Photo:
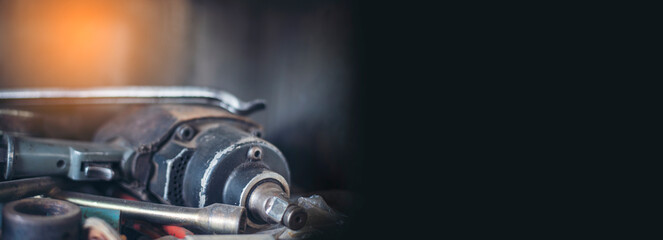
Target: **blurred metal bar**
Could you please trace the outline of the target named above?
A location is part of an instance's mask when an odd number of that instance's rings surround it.
[[[36,178],[31,178],[25,179],[0,182],[0,202],[7,202],[33,196],[39,195],[46,194],[53,190],[61,183],[60,179],[49,177],[38,177]]]
[[[46,88],[22,89],[0,90],[0,105],[24,106],[45,105],[74,105],[97,104],[196,104],[214,106],[222,108],[230,112],[241,115],[247,115],[251,113],[265,108],[265,104],[264,100],[259,99],[246,102],[240,100],[236,97],[228,92],[201,87],[181,86],[168,86],[164,87],[150,86],[134,86],[132,87],[111,87],[80,89]]]

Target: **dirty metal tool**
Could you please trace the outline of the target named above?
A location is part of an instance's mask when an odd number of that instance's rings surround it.
[[[0,142],[1,152],[5,152],[4,156],[0,156],[0,179],[9,180],[17,178],[44,176],[67,176],[73,180],[111,180],[118,177],[116,172],[121,160],[129,158],[133,154],[133,150],[115,145],[63,140],[44,139],[4,134]]]
[[[134,149],[135,154],[121,164],[123,177],[121,183],[125,188],[144,200],[155,199],[160,202],[189,207],[203,207],[215,203],[223,203],[246,207],[248,218],[247,224],[252,228],[259,229],[278,223],[294,230],[304,227],[306,220],[306,212],[301,207],[289,202],[290,190],[289,184],[290,172],[284,156],[275,146],[262,139],[262,127],[247,118],[209,107],[176,105],[153,105],[122,115],[109,121],[97,131],[94,142],[119,145]]]
[[[26,137],[4,133],[0,142],[0,170],[5,180],[16,178],[50,175],[66,176],[73,180],[93,180],[116,181],[124,188],[142,200],[188,207],[202,208],[218,202],[247,208],[247,225],[255,229],[262,229],[274,224],[281,224],[293,230],[298,230],[306,224],[307,214],[303,208],[289,201],[290,193],[290,171],[284,155],[273,145],[262,138],[262,127],[248,118],[237,114],[246,114],[257,109],[261,102],[244,103],[220,93],[214,96],[203,93],[205,89],[189,88],[136,88],[127,92],[105,89],[93,89],[89,91],[41,89],[17,91],[0,91],[0,105],[27,101],[36,104],[48,105],[60,101],[67,104],[81,104],[82,100],[101,104],[110,99],[114,99],[111,103],[141,99],[157,99],[159,104],[149,105],[118,114],[98,128],[91,143]],[[191,104],[190,99],[215,99],[219,101],[212,104]]]
[[[295,204],[290,204],[288,198],[277,183],[271,182],[265,182],[256,186],[249,197],[247,206],[252,211],[250,211],[256,219],[264,219],[271,223],[280,223],[289,228],[295,230],[301,229],[306,223],[308,216],[304,209]]]
[[[217,203],[201,208],[192,208],[145,202],[120,199],[80,193],[60,191],[49,195],[49,197],[68,201],[83,206],[107,209],[119,210],[122,217],[147,221],[159,224],[176,225],[194,229],[207,233],[224,234],[236,234],[244,231],[246,222],[246,210],[242,207]]]
[[[69,202],[59,200],[42,198],[28,198],[11,202],[5,205],[2,211],[2,239],[8,240],[19,239],[35,240],[40,239],[75,240],[79,239],[81,220],[81,212],[79,207]]]

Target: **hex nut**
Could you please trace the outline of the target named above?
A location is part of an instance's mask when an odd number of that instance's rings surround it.
[[[266,213],[270,218],[276,222],[281,222],[281,221],[284,215],[289,204],[287,200],[275,196],[270,198],[270,199],[267,203],[266,210],[265,208]]]

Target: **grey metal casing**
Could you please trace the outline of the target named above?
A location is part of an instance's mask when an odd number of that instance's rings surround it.
[[[289,183],[290,179],[290,172],[284,156],[275,146],[256,136],[261,132],[262,128],[245,117],[235,115],[217,108],[187,105],[157,105],[135,110],[110,121],[98,131],[94,141],[108,143],[115,143],[131,147],[137,152],[134,157],[121,164],[125,178],[123,185],[143,199],[153,198],[165,203],[193,207],[202,207],[215,203],[224,203],[236,205],[244,205],[239,203],[241,191],[237,177],[247,175],[242,173],[247,171],[256,172],[268,170],[278,173]],[[185,125],[195,130],[192,139],[178,138],[177,129]],[[263,149],[261,159],[257,161],[247,157],[250,147],[258,146]]]

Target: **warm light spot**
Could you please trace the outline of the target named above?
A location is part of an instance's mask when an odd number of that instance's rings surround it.
[[[10,78],[14,81],[26,81],[38,86],[81,87],[107,85],[126,85],[134,83],[132,79],[160,76],[172,72],[172,66],[178,58],[173,53],[182,42],[182,34],[186,21],[186,7],[179,1],[73,0],[47,0],[31,1],[13,0],[0,3],[0,51],[0,77]]]

